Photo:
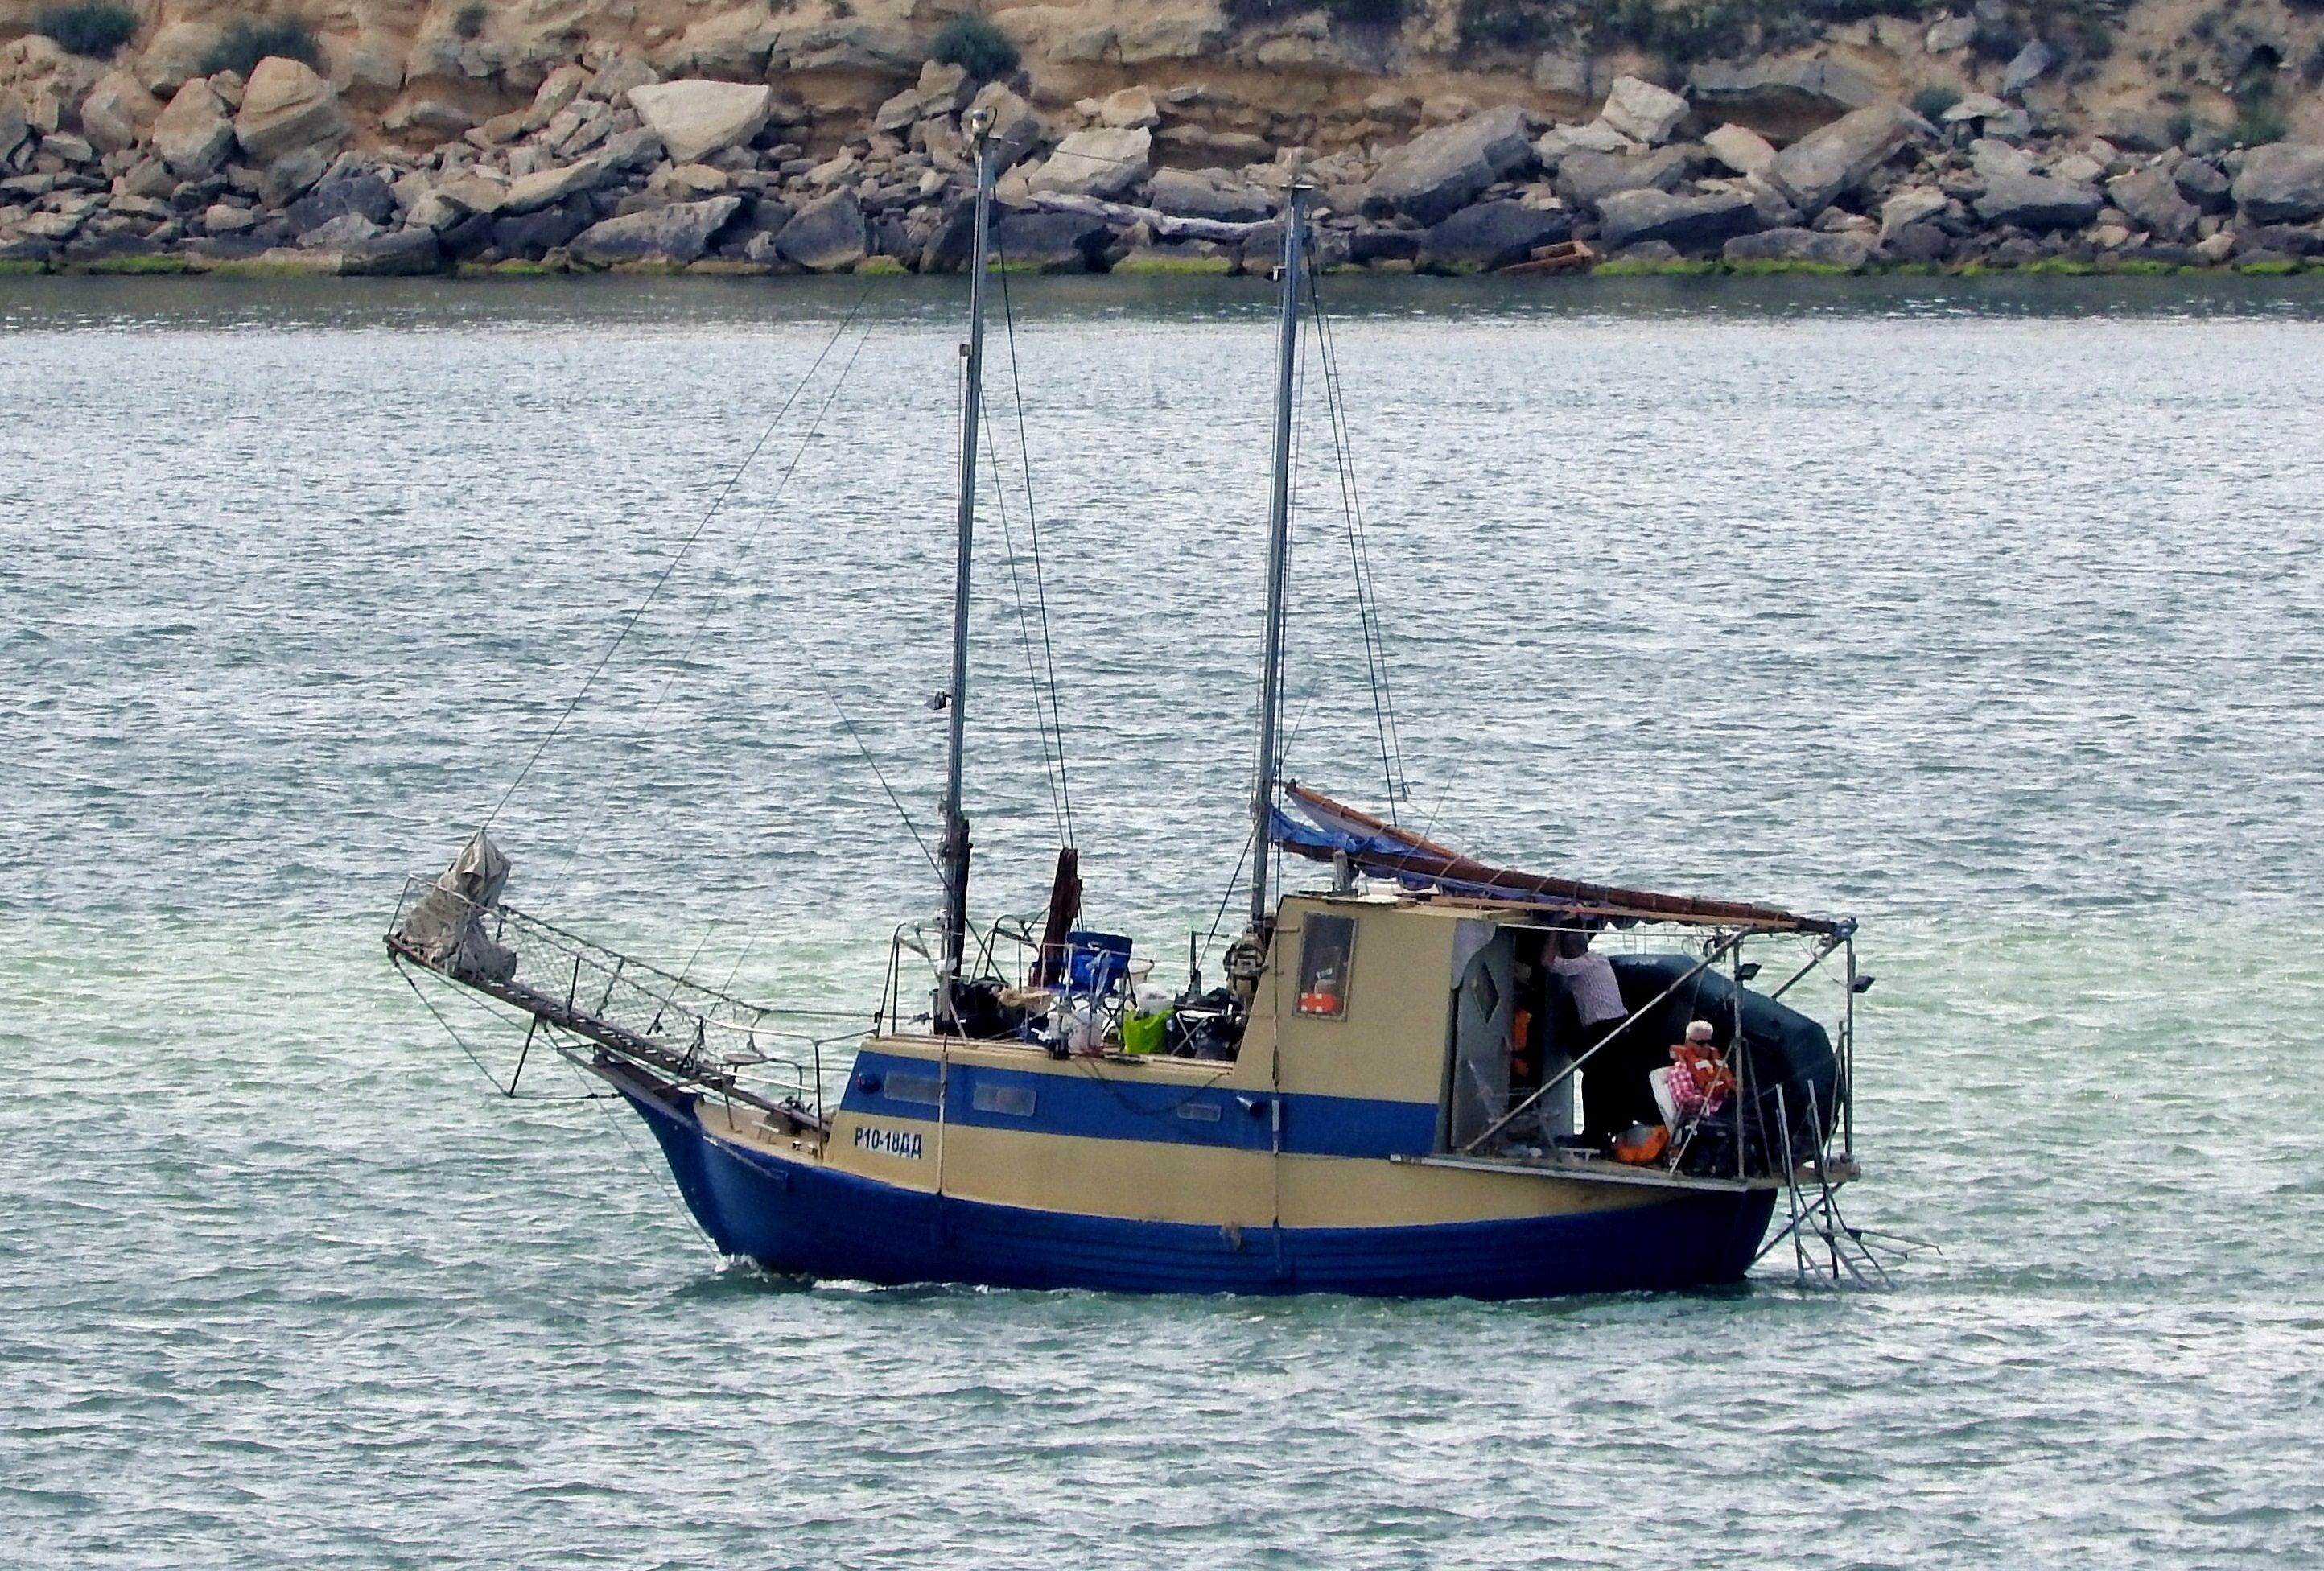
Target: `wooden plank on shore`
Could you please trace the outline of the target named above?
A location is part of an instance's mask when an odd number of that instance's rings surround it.
[[[1598,260],[1597,253],[1583,241],[1570,241],[1536,248],[1528,260],[1497,270],[1503,276],[1525,276],[1577,270],[1589,267]]]

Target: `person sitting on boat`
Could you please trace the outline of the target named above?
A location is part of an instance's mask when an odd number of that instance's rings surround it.
[[[1670,1047],[1671,1066],[1653,1077],[1657,1086],[1657,1099],[1671,1127],[1680,1127],[1721,1110],[1735,1086],[1734,1077],[1713,1042],[1715,1031],[1710,1021],[1696,1019],[1688,1024],[1683,1040]]]

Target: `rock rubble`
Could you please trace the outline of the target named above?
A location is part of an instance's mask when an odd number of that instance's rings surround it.
[[[967,259],[971,116],[988,116],[1001,169],[997,254],[1007,264],[1046,271],[1264,271],[1280,238],[1272,220],[1295,180],[1314,189],[1319,257],[1327,266],[1448,273],[1563,268],[1568,262],[1853,271],[1879,266],[2291,269],[2324,255],[2324,148],[2284,142],[2242,149],[2135,125],[2121,143],[2086,135],[2001,97],[1968,95],[1932,119],[1877,95],[1839,64],[1705,68],[1683,93],[1627,74],[1605,79],[1571,121],[1518,106],[1381,97],[1368,136],[1329,153],[1222,127],[1196,88],[1132,83],[1065,106],[1036,108],[1026,77],[982,82],[873,28],[779,23],[760,28],[714,19],[689,28],[661,62],[770,76],[765,81],[673,74],[624,51],[534,58],[531,97],[504,108],[457,83],[493,73],[440,39],[424,80],[344,54],[325,71],[278,55],[249,72],[199,74],[200,42],[174,24],[127,63],[75,62],[36,38],[0,46],[0,260],[15,269],[233,269],[406,274],[451,270],[954,271]],[[812,104],[780,76],[803,58],[881,83],[853,108]],[[1773,100],[1799,129],[1730,117]]]

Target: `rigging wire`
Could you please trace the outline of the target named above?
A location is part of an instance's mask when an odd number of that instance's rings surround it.
[[[844,318],[739,465],[733,470],[696,526],[665,566],[645,596],[629,615],[581,686],[533,750],[483,822],[488,829],[566,725],[694,545],[697,542],[816,374],[854,322],[872,290],[868,282]]]
[[[1397,804],[1409,794],[1388,677],[1384,632],[1381,628],[1360,494],[1353,474],[1352,441],[1348,426],[1342,381],[1332,324],[1321,300],[1320,282],[1312,269],[1309,274],[1309,293],[1314,314],[1343,510],[1347,520],[1351,565],[1372,697],[1390,824],[1397,823]]]
[[[1048,693],[1049,717],[1057,758],[1057,779],[1064,824],[1064,845],[1071,847],[1075,842],[1056,666],[1046,595],[1046,580],[1029,454],[1029,444],[1014,327],[1013,306],[1005,248],[1001,250],[1001,291],[1004,312],[1004,337],[1009,349],[1012,399],[1018,434],[1032,553],[1036,602]],[[1037,712],[1040,688],[1036,684]]]
[[[1006,491],[997,471],[990,476],[995,508],[1001,531],[1028,682],[1033,693],[1037,732],[1046,784],[1051,799],[1053,819],[1062,846],[1070,845],[1060,786],[1062,760],[1052,755],[1050,727],[1043,706],[1042,685],[1033,648],[1031,619],[1028,610],[1019,566],[1008,511]],[[988,421],[981,420],[982,446],[991,463],[987,467],[996,471],[999,464]]]
[[[873,332],[867,323],[836,374],[761,510],[730,564],[722,568],[717,592],[694,626],[641,725],[650,727],[663,707],[700,639],[725,607],[742,565],[773,515],[774,509],[817,437]],[[788,624],[779,622],[774,626],[799,657],[923,856],[934,868],[936,860],[916,824],[833,688],[824,670]],[[732,892],[709,919],[700,938],[678,970],[687,975],[731,910],[733,895]],[[565,865],[568,867],[579,855],[586,836],[576,836],[567,851]],[[843,333],[859,312],[872,288],[868,283],[842,327]],[[726,985],[730,986],[750,948],[747,939],[728,975]]]
[[[839,371],[766,502],[764,510],[744,538],[733,563],[723,568],[717,593],[696,624],[641,725],[649,728],[659,713],[704,633],[722,611],[739,576],[739,567],[763,531],[773,510],[824,424],[872,333],[868,325]],[[933,867],[935,860],[911,818],[862,739],[819,666],[787,623],[774,625],[806,665],[901,820]],[[579,840],[567,852],[567,864],[579,855]],[[712,918],[713,929],[723,918],[724,912]]]
[[[1051,688],[1045,705],[1043,683],[1033,649],[1033,619],[1028,609],[1021,569],[1009,513],[1007,495],[990,416],[980,400],[977,440],[988,461],[986,466],[1002,538],[1033,705],[1045,781],[1051,798],[1053,819],[1061,846],[1072,846],[1065,782],[1065,762],[1061,724],[1053,725],[1056,711],[1053,659],[1049,667]],[[1045,652],[1049,647],[1045,587],[1038,561],[1038,517],[1033,512],[1028,447],[1025,451],[1025,479],[1028,518],[1036,541],[1035,590],[1041,605],[1041,640]],[[1020,444],[1026,436],[1022,415],[1021,384],[1018,384],[1012,318],[1007,335],[1010,347],[1012,383],[1016,387]],[[1006,295],[1007,257],[1002,250],[1001,276]]]

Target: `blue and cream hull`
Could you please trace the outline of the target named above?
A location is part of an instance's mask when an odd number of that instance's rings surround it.
[[[721,1250],[783,1273],[883,1283],[963,1282],[1010,1288],[1253,1294],[1306,1292],[1497,1298],[1709,1286],[1739,1280],[1756,1253],[1775,1201],[1772,1187],[1605,1182],[1429,1160],[1437,1118],[1434,1106],[1290,1095],[1151,1073],[1036,1058],[1032,1067],[865,1052],[828,1132],[798,1139],[625,1068],[607,1073],[658,1137],[689,1208]]]

